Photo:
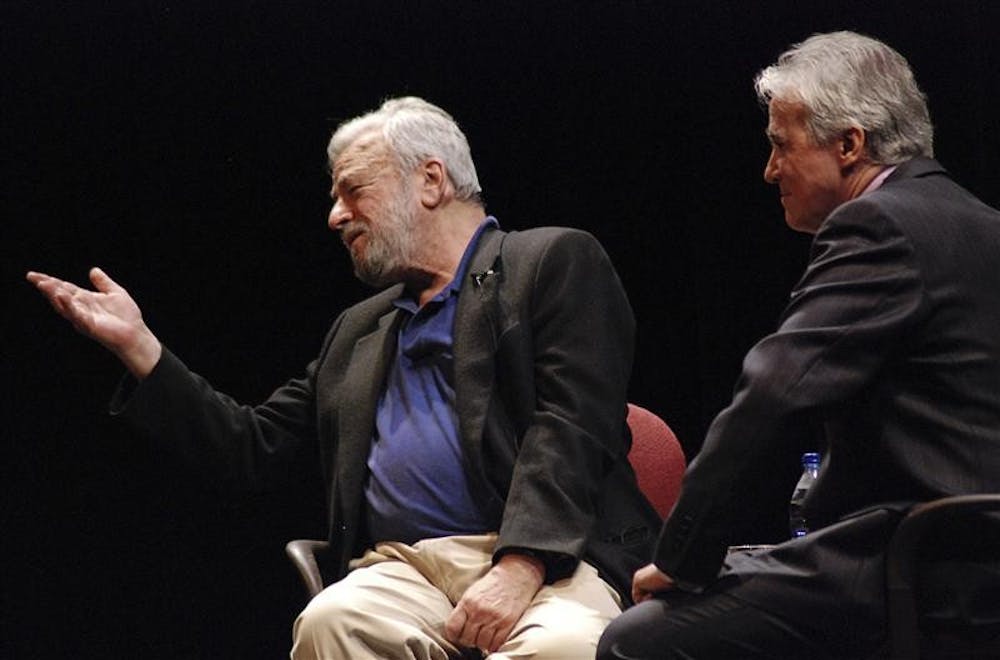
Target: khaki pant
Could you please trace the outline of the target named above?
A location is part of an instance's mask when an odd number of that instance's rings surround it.
[[[352,571],[342,580],[330,586],[310,602],[296,620],[292,659],[357,660],[372,658],[443,660],[460,656],[462,651],[444,638],[444,623],[466,589],[490,569],[496,534],[425,539],[412,546],[396,542],[381,543],[351,564]],[[622,611],[617,593],[597,575],[595,568],[582,562],[572,577],[542,587],[499,651],[488,656],[492,660],[531,658],[539,660],[581,660],[593,658],[600,635],[611,619]]]

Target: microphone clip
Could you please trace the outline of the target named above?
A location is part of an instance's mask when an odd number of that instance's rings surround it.
[[[481,273],[472,273],[471,277],[476,287],[480,288],[488,277],[492,276],[497,275],[499,271],[494,269],[495,268],[491,268]]]

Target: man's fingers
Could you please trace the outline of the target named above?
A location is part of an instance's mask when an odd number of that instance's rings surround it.
[[[97,290],[106,293],[120,292],[125,290],[103,271],[100,267],[95,267],[90,270],[89,275],[91,281]]]
[[[31,271],[26,274],[26,279],[45,295],[50,298],[61,281],[47,274]]]
[[[477,647],[480,631],[483,627],[479,624],[467,620],[459,637],[458,641],[459,645],[466,647]]]
[[[481,643],[476,646],[489,653],[493,653],[499,650],[508,638],[512,629],[508,627],[501,627],[493,630],[492,634],[487,637],[481,629],[480,636]]]
[[[26,279],[31,283],[44,295],[51,301],[58,299],[62,299],[67,300],[77,293],[82,290],[74,284],[43,273],[35,272],[27,272]]]
[[[55,310],[62,316],[69,318],[71,314],[70,306],[72,305],[73,301],[74,286],[55,278],[45,276],[35,282],[37,288],[46,298]]]
[[[44,296],[59,315],[70,321],[76,330],[86,334],[86,319],[88,311],[85,302],[79,298],[81,294],[88,294],[92,293],[71,283],[40,272],[28,272],[26,277]]]
[[[488,651],[495,650],[494,643],[496,635],[496,629],[492,626],[485,626],[471,619],[465,609],[460,606],[455,608],[445,625],[445,630],[447,638],[460,647],[477,648]]]
[[[468,614],[461,608],[456,607],[450,615],[445,624],[445,629],[446,637],[454,643],[458,644],[466,622]]]
[[[42,281],[51,277],[43,273],[32,271],[28,271],[26,274],[26,279],[31,283],[36,286]]]
[[[491,647],[495,634],[495,629],[491,626],[483,626],[479,628],[474,641],[471,645],[485,651],[492,651]]]

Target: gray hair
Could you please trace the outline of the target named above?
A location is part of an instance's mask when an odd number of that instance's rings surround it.
[[[444,110],[420,98],[410,96],[386,100],[380,108],[344,122],[336,129],[328,145],[327,153],[331,169],[342,151],[365,133],[379,132],[392,153],[400,172],[412,171],[428,158],[439,158],[443,163],[459,200],[481,203],[481,189],[467,139],[453,118]]]
[[[898,52],[878,40],[849,31],[813,35],[780,55],[777,62],[758,73],[754,83],[758,99],[766,105],[773,99],[804,104],[808,110],[807,128],[816,144],[827,144],[848,128],[857,127],[865,131],[868,155],[877,164],[893,165],[917,156],[933,157],[933,131],[925,96],[918,87],[909,64]]]

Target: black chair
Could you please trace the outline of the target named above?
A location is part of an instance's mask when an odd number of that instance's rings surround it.
[[[939,659],[948,658],[967,660],[975,659],[1000,658],[1000,635],[995,631],[978,631],[974,629],[956,633],[928,630],[921,626],[918,607],[921,572],[921,549],[927,545],[931,535],[939,533],[944,525],[965,519],[971,525],[976,524],[976,519],[986,512],[1000,512],[1000,494],[981,494],[946,497],[916,505],[905,516],[895,531],[887,551],[886,562],[888,634],[887,647],[879,656],[897,660]],[[1000,546],[994,556],[1000,564]]]
[[[326,541],[310,539],[297,539],[287,543],[285,549],[287,555],[293,564],[301,579],[310,600],[324,589],[322,574],[317,558],[325,556],[329,548],[329,543]]]

